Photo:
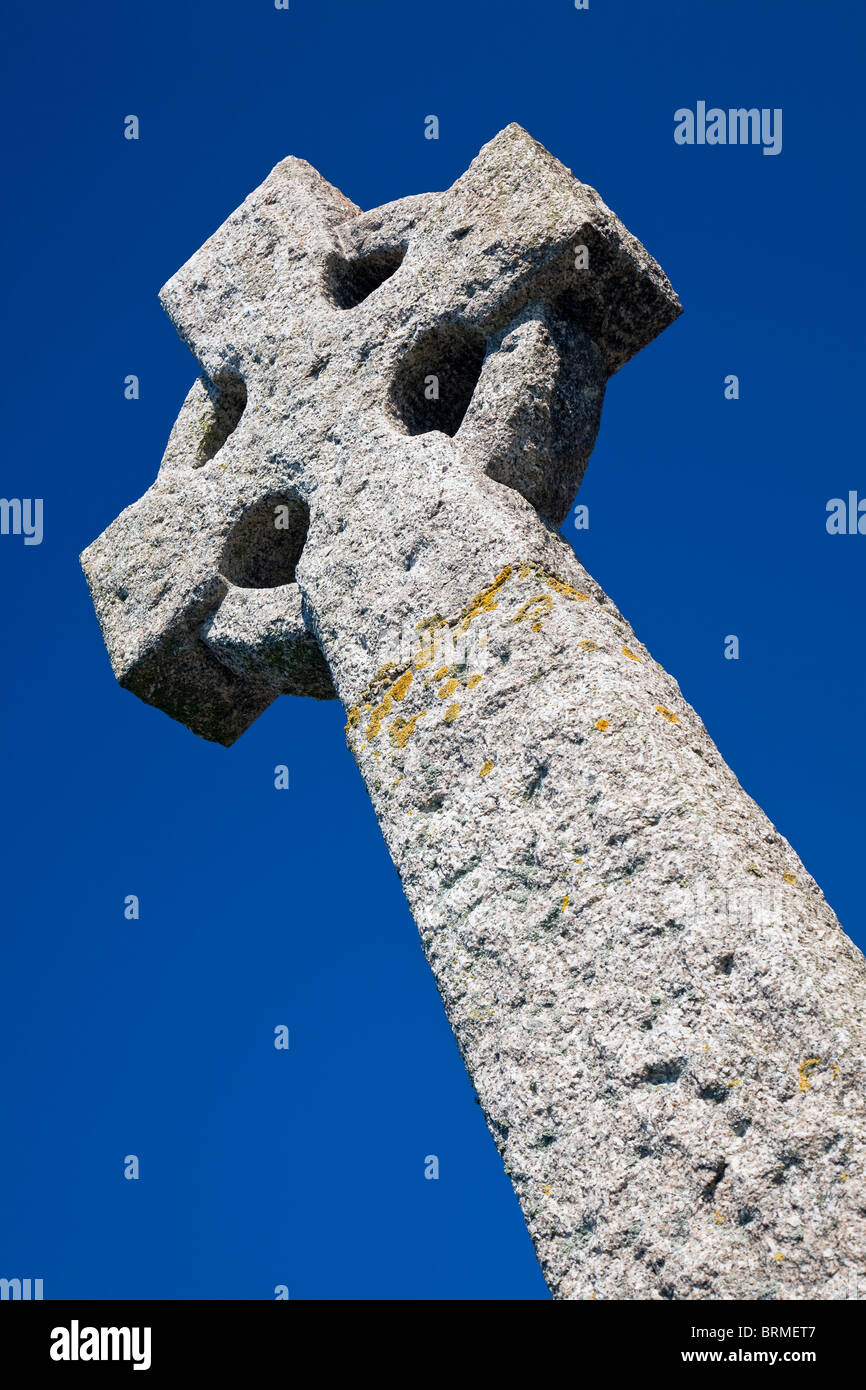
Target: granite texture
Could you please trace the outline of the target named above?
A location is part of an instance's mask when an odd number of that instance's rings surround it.
[[[83,553],[84,567],[117,680],[200,735],[229,746],[280,692],[342,700],[347,737],[401,878],[464,1061],[519,1198],[548,1284],[557,1298],[824,1299],[862,1296],[866,1239],[863,1040],[865,964],[792,849],[738,784],[695,713],[556,531],[579,485],[598,429],[606,379],[678,316],[681,307],[663,272],[597,196],[515,124],[495,136],[448,192],[406,198],[364,214],[301,160],[286,159],[164,287],[161,301],[203,369],[183,406],[154,486]]]

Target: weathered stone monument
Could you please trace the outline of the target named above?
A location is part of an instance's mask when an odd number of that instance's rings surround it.
[[[693,710],[554,529],[564,520],[595,441],[606,379],[680,314],[664,273],[596,195],[514,124],[490,142],[451,189],[361,212],[303,161],[287,158],[165,286],[161,301],[203,369],[182,407],[154,486],[83,553],[83,564],[118,681],[204,737],[230,746],[279,693],[341,698],[348,738],[404,886],[455,1035],[522,1207],[549,1286],[558,1298],[847,1298],[865,1295],[864,963],[795,853],[737,783]]]

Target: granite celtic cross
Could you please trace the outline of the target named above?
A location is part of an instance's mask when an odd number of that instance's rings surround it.
[[[516,125],[494,137],[447,193],[411,196],[364,214],[301,160],[286,159],[165,286],[161,301],[203,370],[180,411],[156,481],[81,557],[117,680],[203,737],[230,746],[281,692],[342,700],[347,735],[400,876],[464,1060],[518,1196],[548,1284],[558,1298],[834,1298],[852,1296],[864,1252],[863,961],[791,848],[741,788],[680,692],[558,534],[595,443],[606,380],[679,315],[680,304],[660,268],[596,195]]]

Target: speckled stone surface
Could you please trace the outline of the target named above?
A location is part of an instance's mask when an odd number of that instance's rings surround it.
[[[347,736],[401,877],[454,1032],[523,1210],[548,1284],[557,1298],[653,1299],[848,1298],[866,1294],[864,1154],[864,963],[801,862],[725,766],[700,720],[556,531],[582,478],[598,427],[606,378],[677,317],[680,304],[661,270],[596,195],[517,126],[506,127],[448,192],[406,198],[364,214],[301,160],[286,159],[162,290],[162,302],[201,365],[153,485],[81,557],[117,679],[203,736],[229,746],[280,692],[342,699]]]

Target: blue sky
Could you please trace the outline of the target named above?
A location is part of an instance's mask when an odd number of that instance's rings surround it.
[[[789,839],[861,947],[864,828],[863,612],[866,536],[828,536],[826,501],[866,490],[862,445],[862,8],[852,2],[594,0],[580,13],[569,0],[499,3],[296,0],[283,12],[267,0],[32,5],[8,3],[0,52],[6,210],[1,226],[5,303],[2,495],[44,498],[43,544],[0,535],[3,642],[4,897],[0,1275],[44,1278],[46,1297],[270,1298],[279,1283],[295,1298],[547,1298],[523,1221],[452,1039],[410,915],[344,738],[338,705],[279,699],[231,751],[205,743],[115,686],[76,555],[149,484],[196,366],[158,306],[155,292],[283,156],[302,155],[362,207],[450,184],[497,129],[515,119],[593,186],[661,263],[684,302],[684,316],[610,383],[599,440],[579,500],[590,507],[590,531],[563,530],[660,662],[675,675],[744,785]],[[698,103],[783,109],[783,150],[675,145],[674,111]],[[123,117],[139,115],[141,140],[123,140]],[[141,377],[141,399],[123,400],[127,373]],[[123,1179],[124,1155],[139,1155],[140,1180]],[[273,768],[290,766],[290,791],[274,790]],[[740,376],[740,400],[723,399],[726,374]],[[290,1027],[290,1051],[274,1051],[276,1025]],[[740,660],[723,659],[726,635],[740,636]],[[424,140],[426,115],[440,116],[440,140]],[[140,920],[124,920],[124,897],[140,897]],[[440,1181],[423,1179],[429,1153],[440,1157]]]

